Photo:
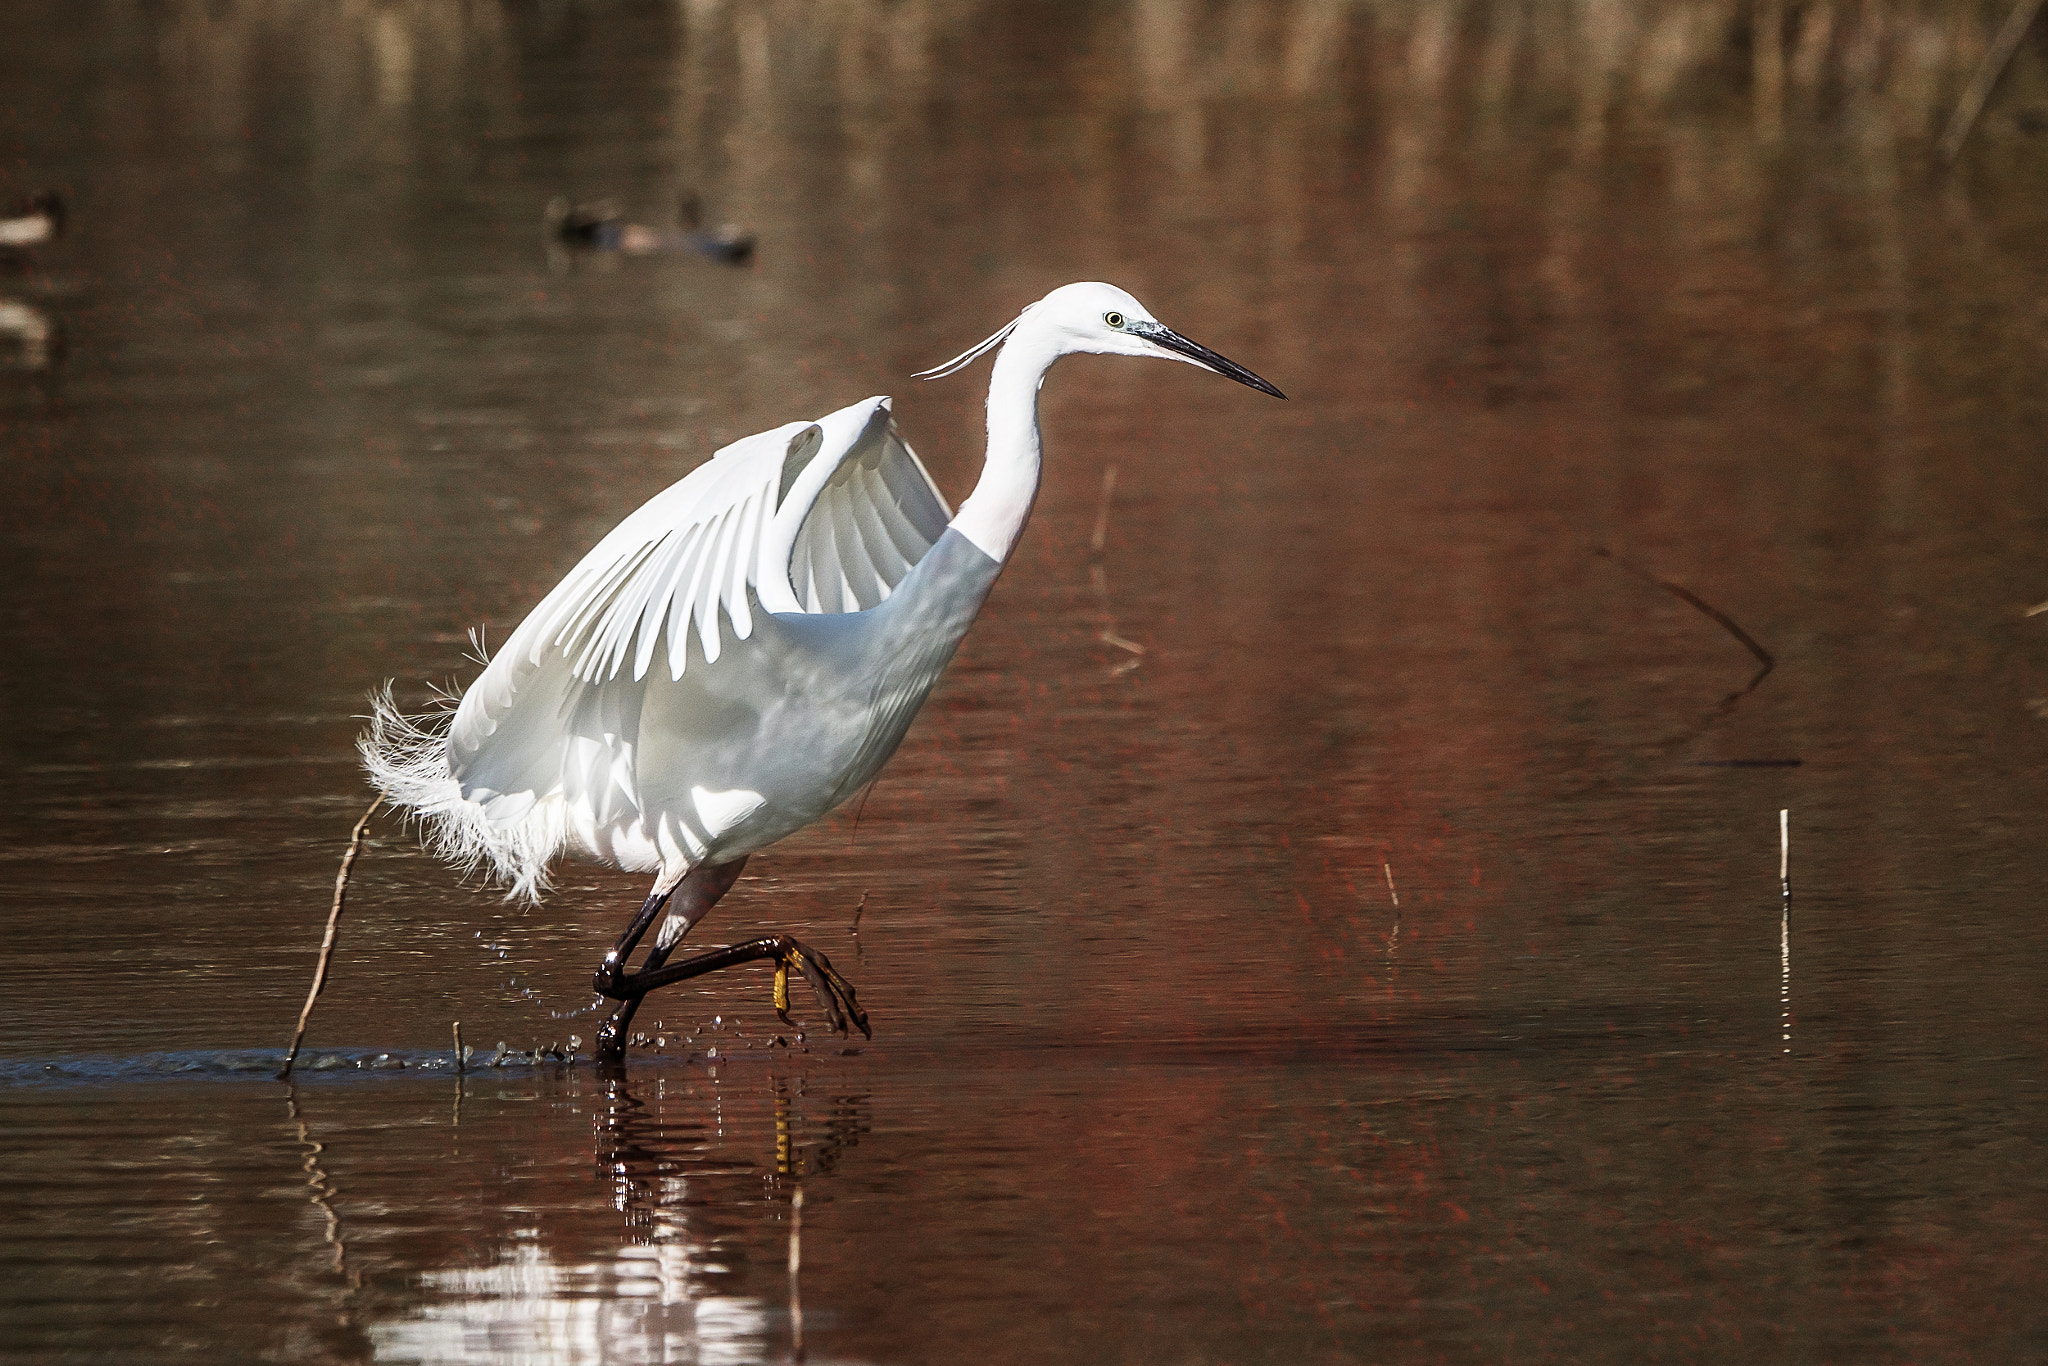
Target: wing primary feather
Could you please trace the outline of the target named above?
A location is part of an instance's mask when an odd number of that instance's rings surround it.
[[[659,583],[666,573],[678,534],[672,529],[657,539],[634,573],[623,585],[606,619],[606,661],[600,675],[605,678],[617,677],[634,650],[639,626],[644,615],[644,605],[657,597]]]
[[[860,499],[850,482],[836,490],[834,513],[841,567],[846,579],[852,586],[858,609],[872,607],[881,601],[881,576],[870,555],[861,534],[858,506]]]
[[[837,582],[836,566],[838,559],[836,548],[833,544],[833,528],[826,503],[830,490],[820,493],[818,501],[813,504],[805,529],[812,578],[818,593],[818,612],[835,613],[846,610]]]
[[[613,598],[619,583],[648,551],[648,547],[642,544],[629,552],[598,563],[587,574],[573,575],[558,591],[563,592],[563,625],[551,643],[564,654],[588,643],[586,638]]]
[[[751,569],[757,559],[763,497],[756,496],[745,499],[738,511],[739,524],[735,536],[722,594],[726,611],[738,639],[746,639],[752,634],[752,618],[746,592]]]
[[[646,675],[659,642],[681,577],[689,569],[700,538],[700,528],[693,525],[680,529],[675,548],[668,558],[659,587],[648,595],[637,628],[638,646],[631,677],[637,681]]]
[[[854,522],[863,553],[877,581],[880,600],[885,599],[909,567],[886,529],[882,510],[869,487],[861,487],[849,501],[849,512]],[[864,471],[859,480],[863,486],[880,480],[876,471]]]
[[[690,627],[695,626],[702,638],[702,612],[705,608],[705,581],[717,582],[719,575],[719,538],[723,533],[730,512],[723,512],[705,524],[705,553],[696,557],[696,565],[690,569],[690,588],[679,605],[683,616],[677,624],[681,631],[669,640],[670,668],[682,679],[682,668],[690,650]],[[707,644],[704,659],[716,657]]]
[[[893,502],[915,532],[925,550],[943,534],[952,514],[910,447],[898,438],[892,444],[892,459],[884,463],[882,471],[889,484]],[[915,558],[921,558],[921,550]]]
[[[688,589],[677,602],[671,617],[671,633],[669,639],[672,675],[679,679],[685,670],[691,618],[696,615],[701,598],[701,588],[704,580],[715,573],[712,567],[717,557],[717,539],[725,517],[721,515],[705,522],[700,533],[702,548],[692,568]]]
[[[814,508],[813,515],[819,536],[820,566],[826,592],[826,610],[830,612],[851,612],[860,610],[861,606],[858,595],[844,571],[849,557],[845,539],[845,530],[838,516],[838,489],[829,485]]]
[[[608,566],[609,572],[597,577],[595,590],[590,592],[570,630],[565,633],[560,648],[565,655],[572,650],[579,651],[573,671],[578,677],[591,678],[590,669],[606,648],[605,612],[616,602],[625,582],[651,551],[652,547],[643,545]]]
[[[901,452],[901,459],[893,463],[913,486],[913,494],[920,518],[919,530],[935,544],[955,514],[913,448],[891,429],[893,446]]]
[[[695,533],[685,570],[678,574],[675,588],[669,594],[665,635],[671,657],[670,670],[672,679],[680,679],[684,672],[693,588],[695,577],[710,549],[710,537],[708,529],[700,525],[692,529]]]
[[[721,651],[721,629],[718,619],[718,606],[722,575],[736,530],[738,509],[730,509],[720,516],[714,552],[707,560],[708,571],[703,577],[702,593],[696,596],[695,608],[697,629],[707,663],[716,661]]]
[[[917,527],[906,506],[910,491],[907,487],[911,474],[900,461],[886,462],[877,473],[875,482],[882,495],[873,499],[879,521],[888,534],[892,547],[913,564],[929,546]]]
[[[815,562],[807,553],[805,557],[805,604],[807,613],[818,614],[824,611],[822,597],[817,578]]]
[[[882,493],[871,501],[874,515],[891,548],[904,561],[905,571],[916,563],[930,547],[931,542],[922,536],[905,508],[897,491],[889,482],[889,467],[885,466],[874,478]]]

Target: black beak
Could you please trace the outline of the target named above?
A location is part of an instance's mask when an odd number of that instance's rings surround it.
[[[1152,322],[1134,322],[1127,324],[1126,330],[1155,344],[1184,356],[1217,373],[1272,396],[1284,399],[1286,395],[1269,382],[1247,369],[1213,351],[1178,334],[1160,324]]]

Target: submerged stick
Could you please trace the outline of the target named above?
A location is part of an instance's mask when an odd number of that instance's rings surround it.
[[[290,1076],[312,1010],[323,989],[337,935],[338,925],[353,864],[358,855],[365,828],[384,800],[381,792],[354,826],[336,878],[334,894],[312,983],[301,1011],[285,1059],[276,1079],[285,1080]]]
[[[2018,0],[2004,25],[1988,49],[1960,99],[1939,145],[1939,154],[1945,166],[1954,163],[1992,91],[2041,7],[2043,0]]]
[[[1775,668],[1775,658],[1731,618],[1680,584],[1660,577],[1604,546],[1594,547],[1593,554],[1611,560],[1638,578],[1666,590],[1713,620],[1746,648],[1761,664],[1760,670],[1743,688],[1729,695],[1721,705],[1725,708],[1754,690]]]
[[[459,1076],[467,1070],[466,1069],[460,1021],[453,1021],[452,1026],[455,1066]]]

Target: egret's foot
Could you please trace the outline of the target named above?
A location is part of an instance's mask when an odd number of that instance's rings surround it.
[[[818,998],[830,1028],[842,1034],[849,1032],[849,1021],[871,1039],[870,1021],[858,1003],[855,990],[820,951],[790,936],[777,934],[702,953],[671,965],[661,963],[668,950],[657,948],[640,971],[619,975],[599,986],[602,993],[622,1003],[598,1035],[599,1057],[623,1055],[625,1028],[642,997],[657,988],[746,962],[768,960],[776,963],[775,1006],[778,1016],[788,1024],[788,975],[792,969],[802,974]]]
[[[789,1015],[788,979],[790,968],[795,967],[811,985],[827,1017],[828,1027],[843,1035],[848,1032],[848,1018],[868,1039],[872,1037],[870,1022],[858,1003],[854,987],[830,963],[822,953],[788,936],[778,936],[785,948],[777,963],[774,981],[774,1001],[776,1013],[783,1023],[795,1026]]]

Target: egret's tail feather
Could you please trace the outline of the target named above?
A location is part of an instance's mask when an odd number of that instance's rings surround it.
[[[485,870],[489,876],[509,885],[507,899],[535,901],[549,888],[548,864],[567,845],[569,836],[563,805],[559,800],[534,802],[518,820],[503,824],[492,821],[480,804],[467,800],[449,765],[447,732],[453,712],[409,718],[397,709],[389,683],[371,695],[369,722],[357,745],[372,782],[420,828],[422,842],[437,856],[469,872]]]

